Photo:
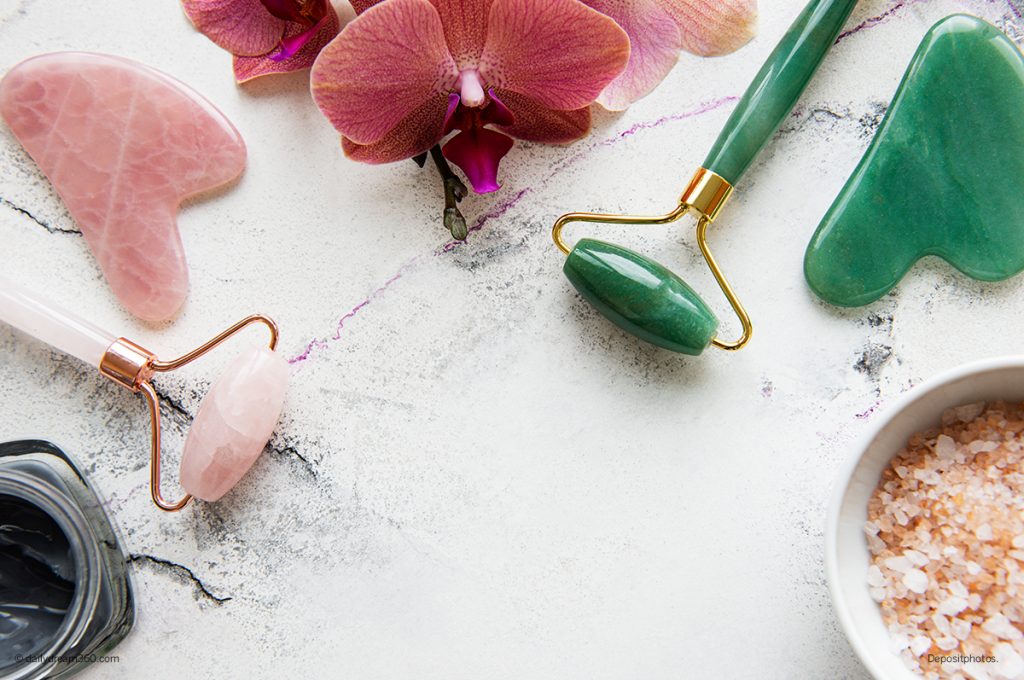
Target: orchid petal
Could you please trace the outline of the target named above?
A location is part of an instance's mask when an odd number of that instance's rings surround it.
[[[272,15],[259,0],[183,0],[182,4],[185,14],[197,29],[217,45],[233,54],[252,56],[266,54],[277,45],[286,29],[286,22]]]
[[[503,102],[514,118],[513,123],[500,126],[501,131],[519,139],[544,143],[564,144],[583,138],[590,131],[591,115],[589,106],[570,111],[562,111],[550,109],[523,95],[510,91],[500,90],[491,95],[495,100]]]
[[[435,8],[426,0],[386,0],[353,19],[330,44],[320,52],[312,71],[312,92],[317,105],[338,131],[357,144],[364,145],[377,142],[427,100],[438,99],[444,105],[458,78],[458,71],[445,43],[441,20]],[[443,113],[438,116],[438,126],[442,123]]]
[[[350,0],[350,3],[357,15],[361,14],[371,7],[383,1],[384,0]]]
[[[480,63],[481,76],[490,86],[515,91],[551,108],[563,110],[574,110],[590,104],[612,80],[622,72],[628,61],[630,49],[628,36],[613,20],[576,0],[494,0],[490,12],[487,42]]]
[[[317,24],[317,30],[292,56],[282,59],[275,59],[276,52],[255,57],[235,57],[233,66],[236,82],[242,83],[261,76],[297,71],[311,67],[321,50],[337,35],[340,28],[340,20],[333,7],[329,6],[327,15]],[[289,36],[303,33],[305,29],[300,23],[289,23],[289,33],[285,35],[284,40],[288,40]]]
[[[501,188],[496,179],[499,161],[504,157],[514,144],[513,139],[501,133],[481,127],[475,127],[457,134],[443,146],[442,151],[445,158],[459,166],[468,178],[475,192],[480,193],[489,193]]]
[[[681,30],[683,50],[702,56],[718,56],[737,50],[748,42],[756,33],[757,0],[655,0],[674,17]]]
[[[629,36],[631,45],[630,59],[625,71],[604,89],[597,101],[604,107],[611,110],[624,110],[635,101],[651,92],[671,70],[678,60],[682,40],[680,28],[673,16],[654,0],[583,0],[591,7],[613,18]]]
[[[493,0],[432,0],[441,18],[447,44],[460,70],[471,67],[475,67],[483,52],[488,35],[488,20]]]
[[[447,101],[440,97],[433,97],[418,108],[377,142],[367,145],[359,145],[346,137],[342,137],[342,146],[346,155],[353,160],[373,164],[389,163],[407,159],[427,151],[441,140],[444,134],[442,128]]]

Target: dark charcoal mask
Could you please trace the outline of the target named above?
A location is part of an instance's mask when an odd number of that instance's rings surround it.
[[[30,680],[65,677],[82,669],[89,661],[113,648],[129,632],[134,620],[134,606],[125,558],[98,497],[72,461],[57,447],[42,441],[25,441],[0,444],[0,677],[4,680]]]
[[[5,651],[0,657],[0,674],[17,663],[14,658],[40,654],[56,636],[68,612],[75,590],[75,565],[68,539],[53,518],[33,504],[14,496],[0,496],[0,647]]]

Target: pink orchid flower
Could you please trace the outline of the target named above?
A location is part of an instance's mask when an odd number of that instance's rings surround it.
[[[263,75],[288,72],[309,68],[322,48],[338,34],[340,23],[336,12],[328,0],[182,0],[184,11],[194,26],[216,44],[234,55],[233,65],[236,81],[241,83]]]
[[[754,36],[757,14],[757,0],[581,0],[591,7],[613,18],[628,33],[631,43],[631,54],[629,63],[621,75],[608,85],[596,101],[609,110],[623,110],[636,100],[650,93],[667,75],[676,63],[681,49],[700,56],[717,56],[737,50]]]
[[[313,67],[311,79],[315,102],[343,137],[345,154],[361,162],[382,163],[407,159],[428,151],[450,132],[459,130],[442,148],[444,157],[460,166],[478,193],[496,191],[498,163],[514,144],[512,138],[563,144],[583,137],[590,128],[589,104],[626,68],[630,50],[628,36],[613,20],[576,0],[364,0],[353,1],[358,14],[321,53]]]

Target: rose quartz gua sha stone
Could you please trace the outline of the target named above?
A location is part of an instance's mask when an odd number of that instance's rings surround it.
[[[147,66],[122,58],[98,54],[69,52],[40,55],[16,65],[0,82],[0,115],[52,183],[82,232],[115,295],[130,312],[149,322],[171,319],[183,303],[188,289],[188,269],[176,221],[179,204],[187,197],[222,186],[239,176],[245,167],[246,148],[237,130],[212,104],[181,83]]]

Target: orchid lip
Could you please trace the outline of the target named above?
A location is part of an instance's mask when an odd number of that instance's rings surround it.
[[[486,128],[474,126],[457,134],[442,147],[442,152],[445,158],[459,166],[470,181],[476,193],[490,193],[500,188],[497,178],[499,163],[512,147],[514,141],[506,135]]]

